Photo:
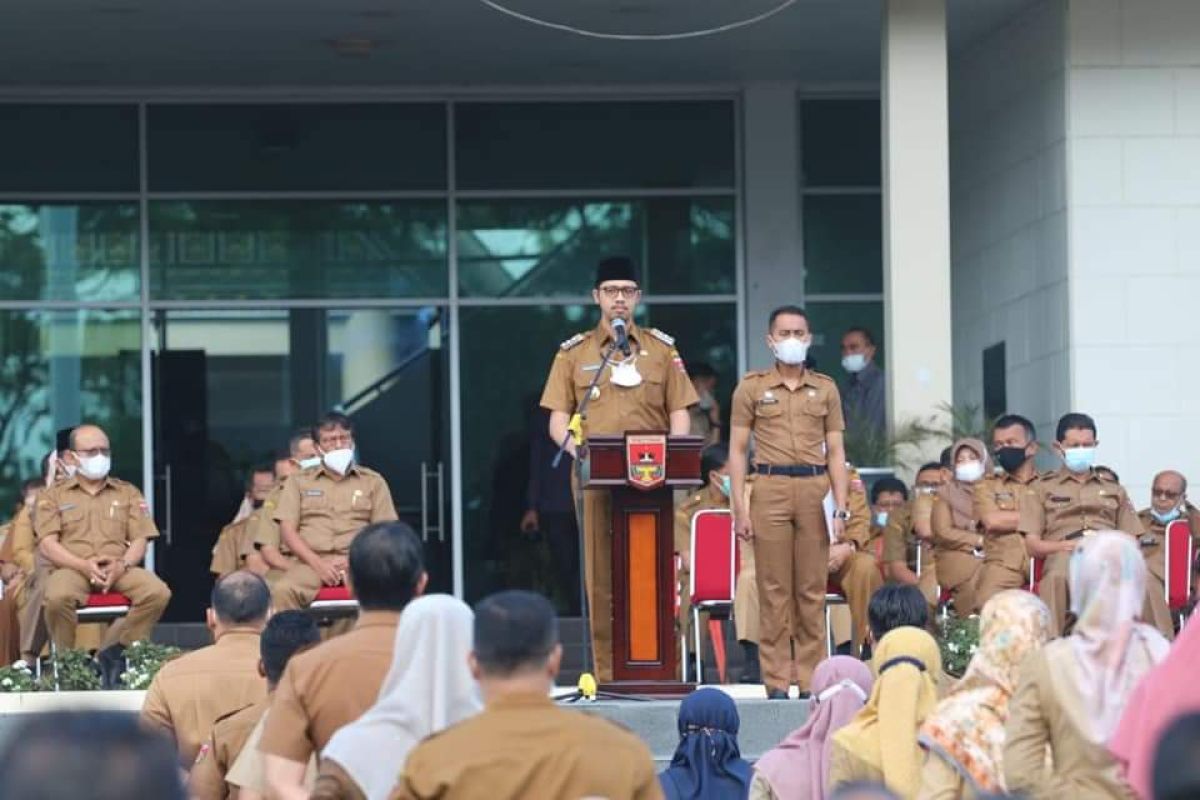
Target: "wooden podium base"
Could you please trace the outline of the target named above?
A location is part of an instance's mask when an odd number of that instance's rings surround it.
[[[599,692],[634,697],[643,697],[657,699],[676,699],[685,697],[693,692],[698,688],[697,684],[678,681],[615,681],[613,682],[600,684],[598,688]]]

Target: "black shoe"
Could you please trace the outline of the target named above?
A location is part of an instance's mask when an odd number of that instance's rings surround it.
[[[864,643],[862,647],[860,659],[865,662],[870,662],[872,659],[872,646],[868,643]]]
[[[767,700],[785,700],[789,699],[788,691],[781,689],[769,689],[767,692]]]
[[[121,678],[126,668],[125,649],[124,645],[117,644],[100,651],[97,655],[97,661],[101,674],[101,682],[103,690],[115,690],[121,688],[122,684]]]
[[[807,701],[811,699],[811,692],[807,691],[800,691],[798,694],[798,699],[803,701]]]
[[[749,642],[741,642],[744,654],[745,663],[740,677],[739,682],[743,684],[761,684],[762,682],[758,649],[757,645]]]

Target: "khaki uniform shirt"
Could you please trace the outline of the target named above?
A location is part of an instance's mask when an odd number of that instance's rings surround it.
[[[246,744],[249,737],[269,705],[269,697],[219,718],[215,723],[208,741],[202,746],[189,775],[189,794],[192,800],[223,800],[229,796],[230,788],[226,781],[226,776]]]
[[[1067,535],[1082,530],[1121,530],[1138,537],[1143,533],[1142,525],[1125,490],[1118,484],[1093,471],[1078,476],[1063,467],[1036,480],[1026,489],[1019,502],[1020,520],[1019,531],[1024,534],[1038,536],[1047,541],[1063,541]]]
[[[266,682],[258,673],[260,633],[244,628],[234,628],[225,633],[214,644],[179,657],[165,664],[153,680],[145,698],[141,714],[143,721],[172,735],[177,743],[182,764],[194,764],[202,743],[208,739],[216,720],[246,706],[263,700],[267,696]]]
[[[226,775],[226,783],[241,790],[257,792],[261,796],[265,797],[267,793],[265,774],[265,761],[259,748],[270,711],[269,706],[267,712],[260,716],[241,751]],[[314,786],[318,771],[317,753],[309,757],[303,782],[305,787],[310,789]]]
[[[383,611],[364,611],[351,631],[295,656],[289,661],[274,696],[259,750],[302,763],[323,749],[337,730],[361,716],[378,698],[379,690],[392,663],[395,637],[400,614]]]
[[[123,557],[130,543],[139,539],[153,539],[159,535],[146,502],[138,489],[130,483],[109,476],[95,495],[84,489],[77,476],[40,492],[34,515],[34,531],[39,542],[51,535],[57,535],[61,544],[74,555],[80,558],[107,557],[117,559]]]
[[[253,547],[258,548],[265,546],[272,546],[284,554],[291,555],[290,550],[282,540],[278,523],[274,517],[274,512],[277,507],[284,488],[290,476],[284,476],[278,481],[265,498],[260,514],[249,526],[247,535]]]
[[[858,551],[875,555],[877,551],[875,540],[880,532],[874,525],[865,485],[856,469],[850,469],[847,505],[851,518],[846,522],[842,542],[853,543]]]
[[[257,522],[263,515],[262,509],[257,509],[244,519],[226,526],[222,530],[213,549],[209,572],[222,577],[244,567],[247,556],[254,551],[254,543],[250,533]]]
[[[684,410],[699,400],[671,336],[653,328],[644,330],[631,324],[628,331],[632,359],[642,380],[638,386],[630,387],[617,386],[611,382],[612,366],[607,367],[589,401],[582,427],[584,437],[596,434],[616,434],[628,431],[668,431],[670,412]],[[602,361],[604,351],[611,339],[599,324],[595,329],[577,335],[562,343],[551,367],[540,402],[541,407],[551,410],[573,415],[581,403]],[[613,360],[624,359],[618,350]]]
[[[11,522],[9,536],[13,537],[11,545],[13,558],[13,562],[27,575],[34,572],[36,543],[33,526],[33,516],[30,509],[23,505]]]
[[[283,487],[273,517],[278,522],[288,521],[296,525],[299,535],[316,554],[345,554],[358,531],[368,524],[398,519],[387,482],[376,472],[355,463],[344,477],[337,478],[323,465],[292,475]]]
[[[1139,543],[1149,572],[1161,582],[1165,582],[1165,525],[1159,522],[1153,516],[1151,507],[1138,512],[1138,517],[1145,530]],[[1200,530],[1200,510],[1188,502],[1184,509],[1184,514],[1177,518],[1187,520],[1194,540]]]
[[[899,508],[889,514],[887,525],[884,529],[881,562],[885,563],[901,562],[907,565],[909,561],[909,549],[910,535],[912,531],[913,501],[909,501]]]
[[[528,798],[609,798],[627,800],[649,800],[663,797],[649,749],[635,735],[607,721],[580,712],[558,708],[543,694],[507,696],[489,704],[484,712],[428,738],[410,753],[399,785],[391,797],[403,800],[524,800]]]
[[[835,382],[821,373],[805,370],[796,390],[789,390],[777,369],[747,373],[733,394],[731,425],[750,429],[754,432],[756,454],[755,462],[770,465],[827,465],[825,442],[827,433],[844,431],[845,427],[840,398]]]
[[[973,502],[973,517],[981,522],[986,516],[998,511],[1017,512],[1022,494],[1038,479],[1036,474],[1027,482],[1019,480],[1007,473],[979,480],[975,486]],[[984,562],[1001,566],[1019,572],[1027,570],[1027,553],[1023,537],[1017,531],[992,533],[984,531]]]

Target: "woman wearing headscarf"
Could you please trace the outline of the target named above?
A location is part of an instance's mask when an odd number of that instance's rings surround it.
[[[918,741],[927,750],[919,796],[923,800],[955,800],[1004,791],[1003,752],[1010,700],[1018,682],[1020,666],[1028,655],[1044,645],[1051,635],[1051,622],[1048,608],[1037,596],[1022,590],[1008,590],[997,594],[985,604],[981,614],[979,647],[965,674],[922,726]]]
[[[1067,569],[1072,613],[1075,623],[1072,633],[1034,652],[1022,665],[1018,687],[1011,704],[1004,755],[1004,772],[1009,792],[1024,792],[1032,798],[1127,798],[1133,796],[1107,746],[1138,682],[1165,657],[1170,645],[1154,628],[1136,621],[1144,605],[1145,562],[1134,539],[1123,532],[1105,531],[1081,540],[1072,555]]]
[[[312,796],[313,800],[385,800],[397,783],[409,751],[425,737],[477,713],[482,707],[476,682],[469,672],[468,658],[472,645],[474,615],[469,607],[452,596],[438,594],[422,596],[406,606],[395,636],[393,661],[376,703],[355,722],[339,730],[321,753],[321,769]]]
[[[702,688],[686,697],[680,705],[678,720],[680,740],[670,765],[659,777],[666,800],[735,800],[747,797],[751,778],[751,767],[740,755],[737,739],[740,722],[735,702],[722,691],[711,688]]]
[[[750,791],[750,800],[824,800],[833,734],[850,721],[864,705],[871,692],[874,681],[871,671],[861,660],[846,656],[836,656],[821,663],[814,672],[812,681],[813,707],[806,723],[757,761]]]
[[[975,591],[982,564],[983,536],[978,529],[978,522],[974,517],[974,499],[975,483],[991,473],[990,457],[984,443],[977,439],[963,438],[954,443],[951,456],[955,477],[938,489],[932,513],[931,524],[938,578],[942,589],[952,593],[955,608],[961,616],[968,616],[975,608]]]
[[[917,743],[917,731],[937,704],[937,677],[943,668],[937,642],[925,630],[911,627],[900,627],[889,632],[878,642],[872,662],[876,677],[869,699],[852,721],[834,734],[829,776],[829,789],[856,781],[879,781],[905,800],[915,799],[919,786],[922,755]]]

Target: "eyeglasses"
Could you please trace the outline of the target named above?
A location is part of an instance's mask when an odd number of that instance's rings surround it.
[[[95,447],[97,448],[84,449],[75,451],[78,455],[86,457],[92,457],[100,455],[107,456],[111,456],[111,449],[106,447]]]
[[[640,292],[640,288],[636,286],[603,286],[598,288],[603,295],[609,299],[615,299],[619,296],[625,299],[634,299]]]
[[[1179,499],[1182,495],[1182,492],[1163,489],[1152,489],[1152,497],[1160,497],[1171,500]]]

